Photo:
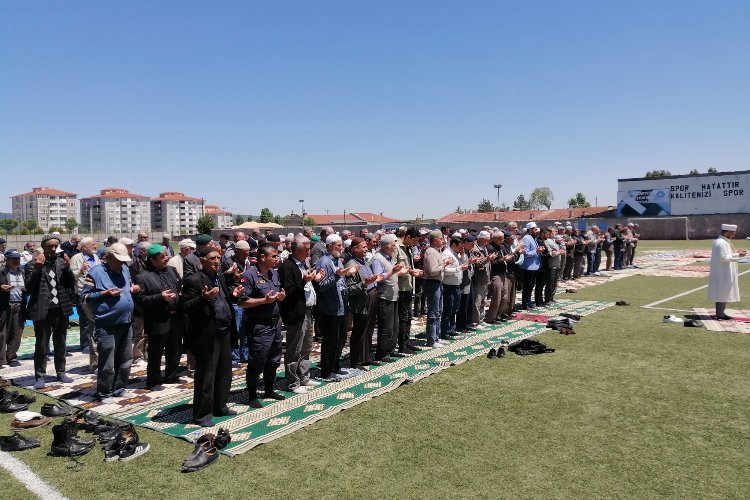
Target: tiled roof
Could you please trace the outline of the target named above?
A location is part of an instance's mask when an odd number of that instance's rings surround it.
[[[203,200],[200,198],[190,197],[185,195],[184,193],[176,192],[164,192],[159,194],[159,197],[151,199],[154,201],[187,201],[200,202]]]
[[[42,195],[65,196],[76,196],[76,193],[67,192],[53,188],[47,187],[36,187],[30,192],[12,196],[15,197],[37,195]]]
[[[358,212],[359,213],[335,214],[306,214],[306,217],[312,218],[315,222],[316,225],[337,224],[342,224],[349,223],[353,224],[365,222],[378,224],[382,223],[399,222],[399,219],[396,219],[372,213]]]
[[[137,198],[150,199],[150,197],[142,195],[131,193],[128,190],[120,188],[105,188],[100,191],[100,194],[87,197],[82,199],[109,198]]]
[[[612,210],[612,207],[590,207],[588,208],[570,208],[545,210],[547,209],[520,211],[474,212],[470,213],[452,213],[438,219],[437,223],[463,223],[500,222],[540,220],[564,220],[594,216]]]

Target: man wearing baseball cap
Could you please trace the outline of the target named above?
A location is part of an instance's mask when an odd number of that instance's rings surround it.
[[[98,361],[96,397],[106,404],[114,403],[113,397],[127,397],[125,387],[129,380],[132,358],[132,337],[131,324],[133,320],[134,301],[131,294],[140,291],[137,285],[132,284],[128,264],[132,261],[124,244],[117,242],[107,247],[102,264],[95,266],[90,270],[81,293],[82,299],[91,304],[97,341]]]

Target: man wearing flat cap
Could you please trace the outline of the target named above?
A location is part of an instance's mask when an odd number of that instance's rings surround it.
[[[196,237],[196,247],[195,251],[184,258],[183,267],[183,278],[186,278],[201,269],[201,261],[198,256],[201,250],[212,243],[212,239],[210,235],[205,234],[201,234]]]
[[[737,226],[730,224],[722,224],[720,236],[713,242],[708,289],[708,299],[716,304],[716,319],[721,320],[730,320],[734,319],[726,314],[726,303],[740,301],[737,261],[741,258],[746,256],[746,250],[733,248],[730,240],[734,238],[736,234]]]
[[[19,366],[17,355],[21,342],[25,319],[25,311],[27,295],[24,283],[24,274],[21,268],[21,254],[15,250],[5,252],[6,266],[0,273],[0,367],[6,363],[12,366]]]
[[[30,297],[27,308],[28,318],[33,321],[36,339],[34,361],[36,381],[34,385],[35,390],[44,388],[47,363],[47,349],[51,336],[53,341],[55,370],[58,382],[69,383],[74,380],[66,374],[66,339],[69,316],[73,313],[72,304],[68,291],[73,290],[75,286],[73,274],[70,270],[68,261],[57,252],[60,243],[59,239],[50,235],[44,235],[41,245],[42,251],[37,253],[34,261],[25,267],[25,285]]]

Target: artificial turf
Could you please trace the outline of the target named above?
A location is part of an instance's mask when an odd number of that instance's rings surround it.
[[[241,497],[340,498],[433,498],[437,497],[532,498],[652,497],[747,498],[750,494],[750,421],[747,417],[750,400],[750,335],[717,333],[660,322],[666,312],[639,307],[706,283],[706,279],[636,276],[581,290],[573,298],[585,300],[627,300],[631,306],[613,307],[586,318],[576,326],[575,337],[549,332],[539,338],[557,350],[552,354],[491,360],[482,357],[401,388],[235,458],[224,457],[203,472],[181,475],[179,463],[192,448],[191,444],[140,428],[141,438],[153,446],[145,456],[128,463],[104,463],[99,449],[82,458],[80,468],[69,468],[69,459],[46,457],[51,439],[50,428],[28,431],[31,436],[43,439],[43,448],[14,454],[69,498],[237,498]],[[710,306],[703,289],[659,306],[679,309]],[[21,485],[0,471],[0,487],[4,498],[25,498]],[[750,297],[750,274],[740,278],[742,297]],[[7,428],[12,416],[0,415],[0,428]],[[709,248],[694,243],[684,248]],[[31,407],[37,411],[43,398]]]

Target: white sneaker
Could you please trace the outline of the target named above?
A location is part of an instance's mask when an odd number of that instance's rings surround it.
[[[290,391],[296,394],[308,394],[308,393],[307,389],[303,386],[299,386]]]
[[[432,347],[437,348],[443,347],[447,345],[447,344],[442,343],[442,341],[436,341],[433,345]]]
[[[317,387],[321,385],[323,383],[313,380],[308,380],[302,385],[313,387]]]
[[[601,273],[600,272],[596,272],[592,274],[594,274],[594,276],[601,276]]]
[[[673,315],[668,315],[664,316],[663,321],[665,323],[679,324],[683,324],[684,320]]]

